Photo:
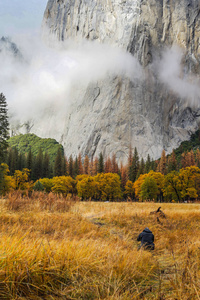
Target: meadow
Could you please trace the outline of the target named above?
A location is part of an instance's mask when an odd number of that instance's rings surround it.
[[[10,194],[0,200],[0,299],[88,299],[127,300],[132,299],[185,300],[200,299],[200,204],[159,203],[109,202],[82,202],[75,198],[57,197],[51,193],[47,195],[37,192],[34,197],[22,196],[18,193]],[[146,227],[150,227],[155,236],[155,250],[151,252],[142,250],[138,251],[137,235]],[[167,218],[149,213],[156,210],[160,205]]]

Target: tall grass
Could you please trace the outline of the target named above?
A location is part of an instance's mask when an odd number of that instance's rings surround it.
[[[157,220],[156,216],[149,213],[159,207],[154,203],[103,203],[81,202],[76,199],[57,197],[51,195],[35,194],[34,197],[15,195],[10,194],[7,198],[1,201],[0,208],[0,299],[116,299],[120,300],[137,299],[176,299],[181,300],[200,299],[200,213],[198,204],[162,204],[162,209],[168,218]],[[154,252],[142,251],[137,251],[138,244],[136,240],[137,236],[147,225],[155,234],[155,242],[156,248]]]

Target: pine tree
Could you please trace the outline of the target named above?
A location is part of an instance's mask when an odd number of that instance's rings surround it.
[[[82,160],[81,153],[79,153],[78,160],[79,170],[79,174],[83,174],[83,169]]]
[[[30,178],[33,179],[32,177],[33,173],[33,169],[32,171],[33,165],[33,158],[31,148],[30,149],[27,155],[26,160],[26,168],[30,170]]]
[[[162,173],[164,175],[166,175],[166,168],[167,170],[166,162],[167,162],[166,158],[166,154],[164,149],[163,149],[161,157],[159,166],[159,170],[158,171]]]
[[[8,134],[9,127],[8,116],[7,112],[8,112],[6,100],[5,96],[1,93],[0,96],[0,164],[5,161],[6,154],[8,146],[8,142],[7,141],[9,137],[9,132]]]
[[[43,162],[43,166],[42,177],[45,178],[49,178],[50,176],[50,161],[49,156],[47,152],[46,151],[44,157]]]
[[[74,173],[73,164],[74,164],[72,154],[69,159],[68,168],[69,176],[74,177]]]
[[[144,173],[149,173],[151,169],[151,159],[149,153],[147,156],[147,160],[146,160]]]
[[[67,173],[67,160],[65,156],[63,158],[63,173],[62,171],[63,175],[65,175],[66,177]]]
[[[94,163],[92,158],[89,165],[89,175],[92,176],[94,175]],[[80,172],[80,174],[81,174],[81,173]]]
[[[43,168],[43,153],[41,148],[40,148],[38,153],[35,159],[35,161],[33,165],[33,176],[32,174],[33,180],[36,180],[42,178]]]
[[[89,159],[87,155],[86,154],[84,161],[84,174],[89,174]]]
[[[74,167],[74,176],[75,178],[78,174],[79,176],[79,167],[78,158],[76,157],[75,159],[73,169]]]
[[[139,158],[137,150],[137,148],[135,147],[133,156],[131,165],[129,169],[129,180],[132,180],[130,181],[135,182],[135,180],[136,180],[139,168]]]
[[[18,151],[16,147],[12,148],[14,149],[11,149],[10,165],[9,168],[10,166],[9,170],[10,168],[10,175],[14,175],[15,172],[18,168],[18,160],[19,156]]]
[[[196,163],[197,167],[199,167],[200,169],[200,152],[199,147],[196,152]]]
[[[128,181],[127,167],[124,167],[122,163],[121,162],[120,170],[121,178],[121,182],[123,190],[125,189],[126,182]]]
[[[101,152],[99,156],[98,165],[98,171],[97,169],[98,173],[103,173],[104,171],[104,160],[102,152]]]
[[[108,157],[108,158],[105,162],[105,173],[111,173],[113,169],[112,167],[112,163],[110,157]]]
[[[117,163],[116,160],[116,156],[114,153],[112,156],[112,173],[116,173],[116,175],[119,171],[119,168]]]
[[[93,176],[97,175],[98,169],[98,159],[96,156],[93,163],[93,173],[92,171],[93,175],[92,173]]]
[[[25,167],[26,163],[25,155],[22,153],[20,153],[19,156],[18,161],[18,165],[17,169],[22,171]]]
[[[129,150],[128,165],[128,178],[130,181],[133,176],[132,173],[133,173],[132,168],[132,161],[133,159],[132,148],[130,144]]]
[[[54,167],[54,176],[62,176],[63,174],[63,161],[61,149],[59,146],[55,160]]]
[[[168,166],[167,173],[169,173],[173,171],[176,171],[177,169],[177,164],[176,155],[174,149],[173,149],[172,153],[168,160]]]
[[[142,158],[140,163],[139,164],[139,169],[138,170],[137,177],[138,179],[141,174],[144,174],[145,170],[145,163],[143,158]]]

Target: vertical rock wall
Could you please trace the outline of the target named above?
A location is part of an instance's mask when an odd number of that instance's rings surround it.
[[[83,39],[116,45],[128,51],[138,59],[144,70],[143,80],[133,82],[122,76],[106,78],[98,82],[89,84],[86,90],[82,91],[81,98],[76,106],[76,96],[66,116],[64,130],[61,139],[67,155],[72,154],[76,155],[81,152],[92,157],[102,152],[106,155],[116,152],[118,159],[126,160],[130,143],[137,148],[141,156],[146,157],[148,153],[155,158],[159,157],[163,148],[169,152],[184,140],[188,139],[193,132],[199,128],[199,99],[195,99],[195,107],[187,96],[187,101],[180,99],[179,95],[172,90],[159,80],[158,72],[155,66],[156,59],[161,57],[164,50],[173,45],[177,45],[185,51],[183,63],[183,76],[194,74],[199,80],[200,68],[200,5],[199,0],[150,0],[53,0],[49,0],[44,16],[43,26],[49,35],[54,35],[59,41],[64,41],[70,38],[79,41]]]

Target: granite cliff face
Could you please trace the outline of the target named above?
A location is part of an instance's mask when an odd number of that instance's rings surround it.
[[[156,67],[156,60],[162,57],[163,50],[176,44],[184,50],[182,77],[193,74],[199,81],[200,67],[200,5],[199,0],[150,0],[49,0],[44,16],[43,27],[50,35],[54,35],[59,41],[64,41],[70,38],[79,41],[83,39],[116,45],[128,51],[138,59],[144,70],[143,79],[139,82],[131,80],[123,76],[110,76],[96,83],[91,83],[81,95],[77,104],[75,99],[66,116],[64,130],[61,137],[57,139],[63,143],[66,155],[82,153],[91,157],[97,155],[102,151],[106,155],[116,153],[118,159],[126,160],[130,143],[137,148],[141,156],[146,157],[148,153],[154,158],[158,158],[163,148],[168,152],[179,145],[181,141],[189,139],[190,135],[199,128],[200,116],[200,106],[198,96],[192,103],[190,97],[183,99],[159,79],[158,71]]]

